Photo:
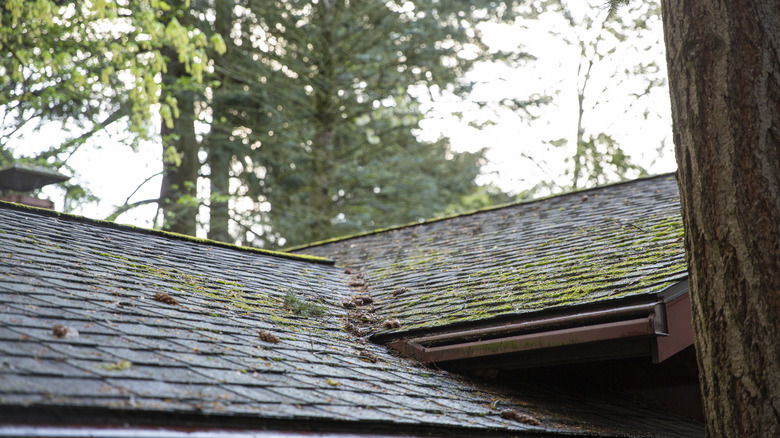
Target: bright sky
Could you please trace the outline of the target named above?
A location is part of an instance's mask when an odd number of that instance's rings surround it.
[[[531,122],[507,110],[496,113],[476,110],[474,105],[445,98],[429,104],[430,115],[422,125],[421,137],[434,140],[444,133],[450,137],[456,151],[473,151],[487,147],[489,163],[480,182],[493,182],[505,190],[517,192],[531,187],[539,181],[560,178],[564,159],[572,153],[568,149],[551,147],[546,142],[564,137],[573,145],[576,132],[578,50],[548,33],[561,23],[553,18],[522,28],[518,26],[494,26],[483,29],[491,49],[514,50],[523,47],[537,57],[536,61],[517,68],[492,65],[480,66],[470,77],[480,82],[474,94],[475,99],[494,101],[507,97],[526,97],[534,93],[547,93],[553,96],[553,103],[533,112],[539,117]],[[599,98],[600,104],[586,113],[585,122],[588,132],[609,132],[633,159],[652,173],[670,172],[675,169],[671,138],[671,122],[667,87],[659,87],[639,104],[625,94],[630,85],[614,86],[609,77],[612,72],[633,67],[632,61],[639,59],[656,59],[665,74],[661,23],[656,23],[642,47],[650,49],[638,52],[630,45],[618,51],[612,58],[594,66],[592,85],[594,90],[607,89]],[[113,141],[111,135],[103,134],[72,157],[73,166],[81,173],[80,180],[102,199],[101,204],[86,207],[76,213],[103,219],[112,212],[113,206],[121,205],[145,179],[161,170],[160,145],[145,142],[137,154]],[[147,227],[151,225],[156,207],[148,206],[122,215],[117,221]],[[159,176],[147,182],[132,196],[131,201],[158,197],[161,180]],[[56,131],[41,133],[29,140],[24,150],[43,149],[51,137],[58,135]],[[495,123],[480,131],[468,125],[469,118]],[[450,115],[454,111],[463,111],[467,116],[461,121]],[[587,95],[590,105],[597,96]],[[643,113],[644,107],[650,111],[646,119]],[[535,163],[526,157],[533,156]]]
[[[500,113],[495,125],[479,131],[463,123],[455,123],[444,115],[438,119],[432,117],[424,126],[426,135],[435,138],[441,132],[449,135],[456,150],[477,150],[482,147],[489,147],[486,181],[494,182],[504,189],[517,191],[531,187],[540,180],[560,180],[563,160],[570,155],[576,141],[577,121],[577,75],[580,49],[566,44],[560,37],[554,37],[549,31],[567,32],[562,19],[556,15],[526,24],[527,28],[496,25],[484,29],[487,42],[493,49],[510,51],[524,48],[538,59],[518,69],[501,66],[481,66],[472,77],[485,83],[477,88],[481,99],[498,100],[505,96],[518,97],[543,92],[553,97],[553,103],[533,112],[540,117],[531,123],[507,111]],[[652,174],[675,171],[675,166],[671,136],[671,115],[667,86],[658,87],[639,102],[626,94],[643,87],[638,78],[620,84],[618,79],[609,79],[613,72],[631,69],[639,60],[655,59],[664,78],[666,74],[662,29],[660,20],[652,24],[643,41],[621,45],[613,55],[595,64],[586,94],[584,123],[587,133],[610,133],[629,155]],[[575,15],[594,11],[586,2],[570,2]],[[568,148],[551,148],[546,142],[567,137]],[[588,38],[595,37],[596,30],[591,29]],[[527,156],[532,157],[541,167],[533,163]],[[607,2],[597,0],[595,4],[602,5]]]

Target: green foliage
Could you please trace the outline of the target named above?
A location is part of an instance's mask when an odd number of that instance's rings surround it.
[[[609,8],[608,15],[609,18],[613,18],[617,12],[621,7],[629,4],[630,0],[608,0],[608,4]]]
[[[163,229],[194,235],[197,226],[196,217],[202,204],[210,208],[209,238],[239,240],[259,246],[294,244],[430,217],[473,206],[477,197],[486,202],[475,182],[483,162],[483,153],[455,153],[446,138],[427,143],[416,138],[423,115],[415,96],[429,90],[466,97],[474,85],[462,79],[476,62],[495,60],[515,65],[525,54],[490,53],[481,39],[480,22],[513,22],[520,14],[513,3],[479,0],[467,4],[426,0],[405,2],[276,0],[195,0],[99,2],[39,0],[35,2],[6,2],[0,34],[0,43],[11,51],[2,58],[5,117],[17,124],[3,124],[3,142],[31,128],[53,122],[74,130],[74,136],[33,158],[42,164],[68,168],[66,161],[90,136],[120,122],[130,130],[125,141],[132,145],[159,132],[164,169],[160,200],[145,200],[120,206],[112,217],[142,203],[159,202]],[[511,98],[505,99],[504,106],[520,112],[540,101]],[[152,109],[157,107],[162,121],[159,131],[150,125]],[[208,178],[210,194],[203,194],[201,178]],[[90,199],[85,190],[71,190],[72,194]],[[0,152],[10,155],[0,142]]]
[[[327,313],[326,309],[322,306],[317,305],[310,302],[300,300],[293,291],[288,291],[284,297],[284,308],[294,314],[306,317],[310,316],[317,317],[326,315]]]
[[[478,186],[476,190],[462,196],[454,203],[448,206],[444,211],[445,216],[455,215],[467,211],[473,211],[480,210],[494,206],[508,204],[528,200],[532,198],[536,189],[525,191],[513,196],[509,195],[493,184]]]
[[[310,2],[306,1],[248,2],[249,10],[234,15],[226,57],[217,58],[219,87],[213,90],[214,108],[223,108],[211,123],[208,153],[232,155],[230,173],[242,181],[244,200],[254,202],[256,208],[244,215],[233,211],[231,218],[243,233],[242,239],[263,246],[293,245],[439,215],[456,205],[462,197],[478,189],[474,182],[483,161],[482,153],[464,154],[452,152],[446,139],[423,143],[416,136],[423,115],[414,95],[430,88],[465,97],[474,85],[461,80],[476,62],[499,59],[512,63],[523,56],[488,52],[481,40],[478,22],[511,21],[519,14],[508,5],[474,1],[465,11],[462,4],[418,1],[401,4],[360,1]],[[238,37],[237,27],[243,36],[261,34],[263,38],[248,42]],[[505,105],[521,108],[532,103],[508,99]]]
[[[622,177],[632,172],[640,176],[647,176],[647,172],[642,168],[631,161],[630,157],[626,155],[612,137],[605,133],[601,133],[595,136],[589,134],[587,139],[582,139],[575,159],[580,160],[580,174],[585,181],[584,185],[591,186],[603,185],[611,181],[612,175]]]
[[[143,0],[99,1],[12,0],[6,1],[0,9],[0,126],[0,149],[5,162],[16,159],[72,172],[66,161],[92,136],[114,124],[121,123],[129,133],[122,140],[134,147],[140,139],[149,137],[153,109],[163,95],[160,80],[167,58],[161,49],[167,46],[194,72],[202,71],[207,60],[205,53],[206,44],[193,29],[181,26],[163,26],[160,19],[169,8],[164,2]],[[51,124],[62,127],[63,136],[54,140],[49,148],[22,158],[11,151],[21,144],[25,135]],[[161,114],[175,114],[176,110],[171,100],[165,99],[161,106]],[[68,195],[88,193],[84,188],[68,189]],[[66,203],[92,198],[87,196],[80,198],[66,198]]]

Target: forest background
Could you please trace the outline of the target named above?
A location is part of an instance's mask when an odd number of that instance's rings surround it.
[[[639,1],[609,16],[605,3],[556,0],[529,2],[388,1],[125,0],[118,1],[5,1],[0,32],[2,51],[0,165],[20,161],[57,168],[74,178],[64,187],[44,190],[68,211],[266,248],[290,245],[661,172],[674,170],[666,73],[659,4]]]

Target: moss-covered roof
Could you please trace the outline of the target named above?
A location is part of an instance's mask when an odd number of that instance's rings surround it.
[[[334,264],[334,262],[326,258],[301,254],[292,254],[288,252],[275,251],[245,246],[238,246],[233,244],[176,233],[155,229],[150,229],[117,223],[112,221],[100,220],[26,205],[3,201],[0,201],[0,208],[11,210],[26,211],[40,216],[44,216],[67,219],[74,222],[90,224],[107,229],[111,229],[131,231],[141,234],[145,234],[164,237],[212,246],[227,248],[243,251],[269,255],[283,258],[307,261],[326,264]]]
[[[340,264],[363,271],[377,311],[385,318],[397,318],[405,330],[493,319],[499,316],[526,314],[542,310],[581,305],[640,295],[654,295],[687,277],[683,245],[683,232],[677,186],[674,175],[662,175],[451,218],[332,242],[306,248],[303,252],[335,259]]]
[[[346,311],[340,304],[354,293],[342,268],[301,259],[219,245],[0,203],[0,430],[6,424],[131,424],[194,427],[214,426],[260,430],[377,433],[414,434],[529,436],[658,436],[659,423],[669,427],[662,436],[680,436],[680,429],[701,435],[698,426],[649,409],[628,408],[539,389],[507,390],[479,384],[416,365],[355,337],[344,325]],[[524,423],[511,418],[532,418]]]

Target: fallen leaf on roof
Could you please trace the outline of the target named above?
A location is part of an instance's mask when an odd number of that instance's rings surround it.
[[[512,420],[525,424],[537,426],[541,424],[537,419],[533,417],[523,413],[513,410],[505,410],[500,412],[500,416],[505,419]]]
[[[362,359],[361,360],[369,362],[376,363],[378,362],[378,358],[373,354],[367,351],[363,350],[361,350],[358,356]]]
[[[349,286],[352,287],[363,287],[365,286],[365,282],[361,279],[357,279],[359,280],[354,280],[348,283]]]
[[[405,287],[401,287],[393,291],[392,295],[394,296],[398,296],[403,294],[407,292],[409,292],[409,288]]]
[[[378,317],[375,315],[370,313],[370,311],[360,310],[351,310],[347,313],[349,318],[357,320],[361,322],[369,323],[373,323],[377,321]]]
[[[59,338],[62,338],[68,335],[68,328],[65,326],[61,324],[55,324],[52,328],[53,335]]]
[[[351,297],[351,299],[355,304],[357,306],[372,304],[373,300],[370,296],[366,295],[356,295]]]
[[[397,319],[391,319],[389,320],[385,320],[381,325],[385,328],[390,328],[392,329],[401,327],[401,322]]]
[[[262,341],[275,344],[280,342],[280,338],[273,334],[262,330],[260,330],[258,334],[258,336]]]
[[[361,335],[360,329],[359,329],[353,324],[349,322],[345,322],[344,326],[343,327],[346,332],[359,336]]]
[[[79,332],[75,328],[66,326],[62,324],[55,324],[52,328],[52,333],[55,337],[59,338],[63,338],[67,337],[70,338],[74,338],[79,336]]]
[[[341,383],[333,379],[329,378],[325,380],[328,385],[335,386],[339,386],[340,384]]]
[[[122,360],[115,363],[109,363],[101,364],[100,367],[108,371],[120,371],[128,369],[132,366],[132,363],[126,360]]]
[[[166,293],[158,292],[154,294],[154,300],[167,304],[172,305],[176,305],[179,303],[176,299]]]

